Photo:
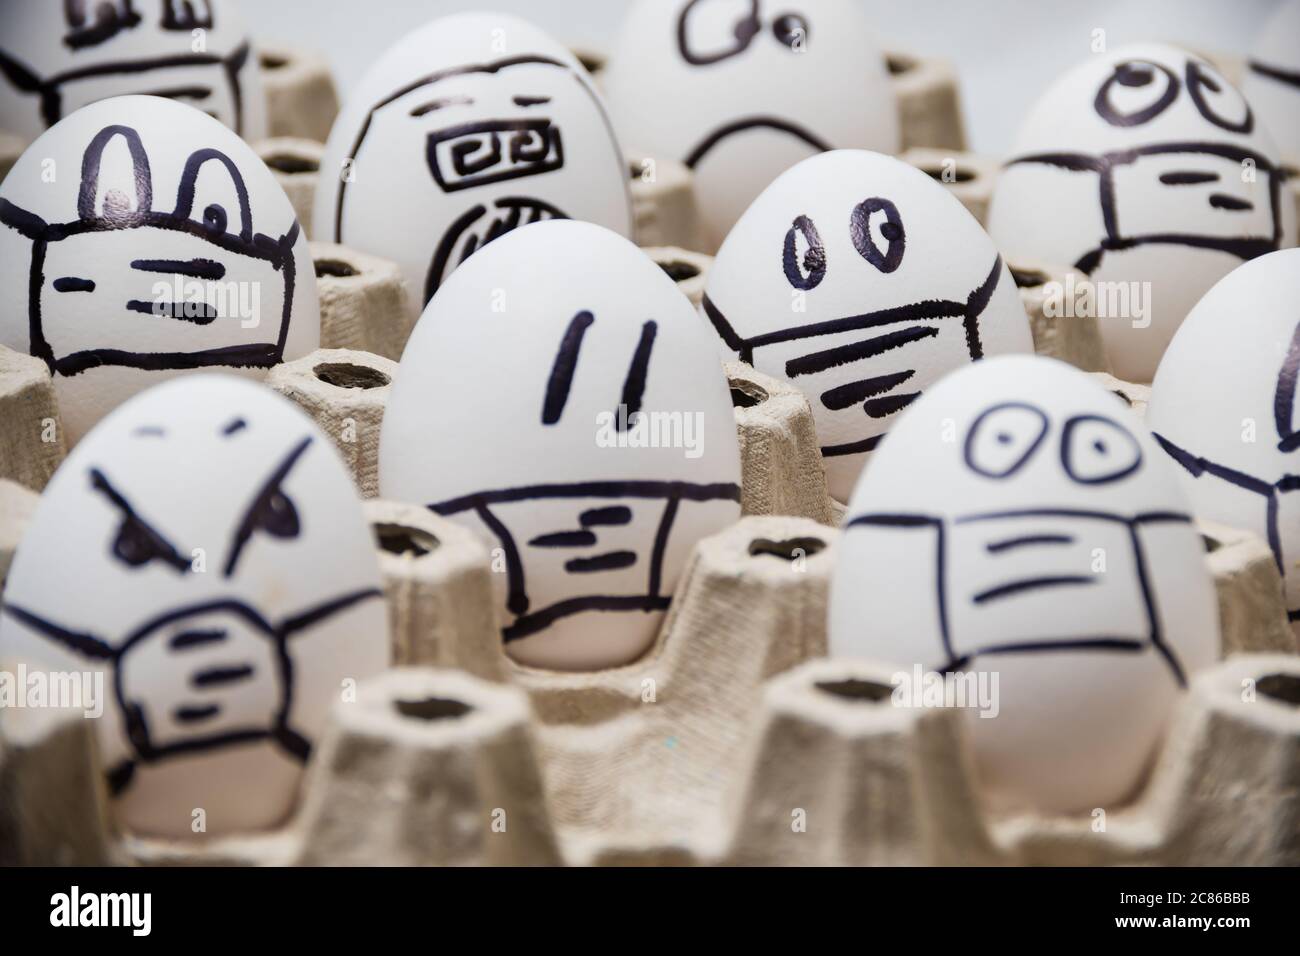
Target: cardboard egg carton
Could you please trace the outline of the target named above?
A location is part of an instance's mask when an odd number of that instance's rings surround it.
[[[5,177],[26,148],[27,142],[20,136],[0,130],[0,183]]]
[[[314,237],[313,211],[315,195],[319,184],[324,147],[322,143],[301,137],[275,137],[253,144],[254,150],[267,166],[288,197],[304,233],[309,239]]]
[[[327,58],[316,51],[285,45],[260,45],[258,53],[261,67],[261,82],[266,95],[269,137],[285,137],[312,140],[322,143],[326,140],[339,110],[339,98],[332,77]]]
[[[946,187],[982,225],[986,224],[989,204],[1002,163],[997,159],[973,153],[930,147],[912,147],[900,154],[899,159],[921,170]]]

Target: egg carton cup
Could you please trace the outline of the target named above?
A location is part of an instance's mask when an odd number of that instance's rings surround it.
[[[0,345],[0,478],[14,481],[35,491],[41,491],[66,455],[67,449],[53,381],[48,367],[43,360]]]
[[[28,487],[7,479],[0,479],[0,594],[3,594],[3,585],[20,541],[28,525],[39,501],[39,494]]]
[[[1102,386],[1113,393],[1125,403],[1140,420],[1144,420],[1149,402],[1151,390],[1150,385],[1130,382],[1120,379],[1108,373],[1100,372],[1095,372],[1094,377]]]
[[[1218,602],[1223,656],[1252,652],[1300,653],[1300,643],[1289,624],[1281,575],[1272,551],[1264,540],[1252,533],[1198,518],[1195,525],[1206,547],[1206,561],[1214,580]]]
[[[630,178],[630,195],[633,209],[634,241],[642,247],[678,246],[687,249],[703,249],[704,239],[698,212],[693,172],[681,161],[653,157],[648,152],[634,150],[624,150]]]
[[[992,157],[962,151],[925,147],[913,147],[904,151],[898,158],[926,173],[949,190],[977,220],[982,226],[986,224],[989,206],[1001,165],[1000,161]]]
[[[1007,263],[1008,269],[1019,291],[1029,322],[1036,353],[1061,360],[1084,371],[1109,373],[1111,369],[1103,344],[1098,318],[1094,315],[1054,315],[1050,313],[1062,311],[1065,291],[1069,288],[1078,288],[1089,281],[1085,275],[1072,269],[1025,260],[1012,260]]]
[[[310,238],[313,234],[313,203],[320,179],[324,148],[322,144],[310,139],[287,137],[279,137],[261,141],[253,145],[254,150],[271,171],[289,199],[304,234]]]
[[[321,347],[329,349],[354,349],[367,351],[394,361],[399,360],[417,318],[408,308],[407,289],[396,263],[335,244],[314,242],[309,244],[315,268],[321,313]]]
[[[326,57],[315,51],[286,45],[268,45],[260,48],[261,81],[267,100],[268,129],[270,137],[288,137],[325,142],[339,110],[339,100]]]
[[[714,258],[706,254],[675,246],[652,246],[643,248],[644,252],[659,265],[662,270],[677,283],[679,289],[697,309],[701,308],[708,273],[714,263]]]
[[[25,139],[15,134],[0,130],[0,181],[1,183],[28,145]]]

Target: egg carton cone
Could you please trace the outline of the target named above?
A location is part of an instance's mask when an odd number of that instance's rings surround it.
[[[261,79],[267,101],[268,132],[271,137],[290,137],[325,142],[339,110],[339,100],[326,57],[318,52],[290,46],[271,45],[260,48]]]
[[[644,252],[658,264],[665,273],[677,283],[678,287],[698,310],[701,306],[708,273],[714,261],[713,257],[706,254],[675,246],[651,246],[642,248]]]
[[[26,141],[20,136],[0,130],[0,183],[2,181],[16,162],[28,145]]]
[[[702,249],[704,240],[697,207],[693,172],[681,161],[653,157],[644,151],[624,150],[630,176],[630,189],[633,211],[635,243],[644,247],[678,246],[687,249]]]
[[[1104,865],[1127,864],[1204,865],[1294,865],[1300,862],[1300,660],[1294,656],[1250,654],[1226,660],[1195,677],[1176,710],[1150,776],[1127,804],[1068,815],[985,813],[957,709],[895,705],[892,668],[866,661],[819,659],[768,683],[741,790],[730,807],[734,825],[725,859],[728,863],[766,865]]]
[[[1251,652],[1300,653],[1300,645],[1289,623],[1281,575],[1272,551],[1264,540],[1253,533],[1198,519],[1195,524],[1206,548],[1206,560],[1215,583],[1219,612],[1223,656]]]
[[[0,479],[0,594],[4,593],[3,586],[20,540],[28,525],[39,501],[39,494],[28,487],[7,479]]]
[[[380,432],[385,407],[398,364],[375,354],[350,349],[320,349],[300,359],[272,367],[265,384],[299,405],[329,436],[350,470],[362,498],[375,498],[378,493],[378,455]]]
[[[320,167],[324,149],[321,143],[305,138],[282,137],[264,140],[253,145],[254,149],[270,170],[288,197],[304,233],[309,238],[313,235],[312,226],[313,203],[320,176]]]
[[[983,226],[986,222],[989,204],[1001,165],[1000,161],[991,157],[965,152],[928,147],[914,147],[906,150],[898,157],[903,161],[921,170],[946,187]]]
[[[321,315],[321,347],[329,349],[354,349],[367,351],[394,361],[399,360],[416,319],[408,308],[406,288],[397,265],[388,260],[362,253],[341,245],[314,242],[310,245],[316,273]]]
[[[959,83],[954,64],[945,58],[919,55],[911,52],[886,51],[885,58],[896,95],[899,112],[902,148],[928,147],[946,150],[965,151],[967,142],[961,109]]]
[[[41,359],[0,346],[0,478],[13,481],[40,492],[66,455],[67,449],[54,386],[48,366]]]
[[[1087,309],[1083,315],[1071,314],[1075,309],[1067,308],[1066,302],[1071,292],[1085,286],[1088,281],[1086,276],[1072,269],[1030,261],[1012,260],[1006,263],[1018,289],[1029,320],[1036,353],[1058,359],[1087,372],[1110,372],[1111,368],[1104,349],[1097,316]]]

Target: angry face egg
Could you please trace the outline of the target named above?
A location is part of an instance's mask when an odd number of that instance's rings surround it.
[[[1117,398],[1085,374],[1052,359],[1007,355],[956,372],[932,388],[902,417],[858,484],[850,503],[831,595],[830,653],[872,659],[927,673],[974,678],[978,689],[964,712],[980,780],[993,806],[1061,812],[1106,808],[1131,796],[1148,764],[1176,699],[1193,674],[1217,658],[1219,638],[1215,588],[1204,562],[1203,547],[1168,459]]]
[[[1207,60],[1166,45],[1137,45],[1094,56],[1050,85],[1027,117],[991,200],[988,231],[1006,255],[1073,266],[1093,279],[1102,336],[1116,375],[1133,382],[1150,382],[1163,351],[1188,311],[1212,284],[1243,261],[1295,243],[1294,201],[1287,195],[1275,146],[1247,100]]]
[[[884,60],[865,12],[851,0],[798,0],[794,3],[754,0],[639,0],[628,14],[602,79],[619,136],[630,146],[682,161],[693,169],[709,248],[715,249],[751,202],[783,171],[815,153],[848,146],[895,154],[901,146],[897,108]]]
[[[531,225],[499,240],[458,269],[422,315],[407,345],[383,423],[380,448],[380,491],[384,497],[418,503],[478,530],[495,553],[507,653],[524,664],[559,670],[590,670],[628,663],[650,647],[693,543],[739,519],[740,467],[733,411],[716,349],[695,310],[658,265],[624,238],[590,223],[558,222]]]
[[[389,659],[386,613],[372,540],[348,474],[328,438],[301,411],[266,388],[228,375],[198,375],[152,388],[119,408],[81,442],[52,478],[20,545],[7,581],[0,620],[0,658],[34,663],[57,673],[101,672],[107,701],[96,727],[109,787],[121,818],[131,829],[175,838],[273,827],[291,812],[305,762],[331,708],[349,684],[384,669]]]
[[[840,150],[809,158],[778,178],[746,212],[726,240],[709,275],[703,308],[728,351],[761,371],[782,378],[803,389],[812,403],[831,495],[845,502],[868,455],[884,436],[895,416],[943,374],[987,355],[1033,351],[1028,321],[1012,278],[987,235],[962,205],[928,175],[892,158],[864,151]]]
[[[332,129],[326,149],[314,213],[318,236],[390,259],[401,266],[417,313],[458,265],[476,251],[519,225],[552,219],[581,219],[630,235],[631,219],[625,163],[589,76],[571,54],[539,29],[519,19],[496,14],[461,14],[436,20],[390,48],[364,77]]]

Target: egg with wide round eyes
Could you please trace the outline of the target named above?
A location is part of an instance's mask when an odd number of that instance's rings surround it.
[[[372,538],[349,475],[328,437],[292,404],[260,385],[229,375],[203,374],[165,383],[129,400],[87,435],[53,476],[22,539],[7,580],[0,620],[0,660],[45,672],[52,688],[89,673],[94,693],[76,706],[103,713],[93,722],[118,818],[134,831],[177,838],[263,829],[284,822],[295,805],[303,768],[335,702],[353,684],[388,666],[387,615]]]
[[[627,146],[682,161],[693,170],[708,249],[715,250],[747,207],[781,172],[816,153],[835,148],[854,147],[895,154],[902,147],[896,101],[883,55],[876,45],[876,33],[860,4],[850,0],[796,0],[792,4],[767,0],[641,0],[629,11],[601,79],[618,133]]]
[[[412,33],[385,52],[355,88],[329,135],[313,214],[315,238],[336,242],[395,261],[403,271],[412,308],[418,313],[456,267],[481,248],[519,226],[554,219],[575,219],[597,223],[627,236],[632,228],[626,164],[589,75],[570,52],[534,25],[499,13],[466,13],[441,18]]]
[[[1292,167],[1300,169],[1300,2],[1292,0],[1281,4],[1276,12],[1265,24],[1250,55],[1246,73],[1242,81],[1242,91],[1277,144],[1285,161]]]
[[[45,360],[54,378],[67,437],[73,442],[129,396],[164,379],[195,369],[226,369],[259,379],[278,362],[303,356],[319,346],[320,319],[315,277],[308,246],[285,192],[250,147],[229,129],[194,108],[160,97],[128,96],[95,102],[56,124],[23,153],[0,186],[0,344]]]
[[[733,408],[715,346],[693,307],[653,260],[619,235],[590,223],[559,222],[531,225],[499,240],[458,269],[424,312],[407,344],[382,426],[379,463],[382,496],[422,504],[481,533],[497,563],[505,651],[522,664],[557,670],[592,670],[631,662],[651,647],[694,542],[738,520],[740,467]]]
[[[1300,362],[1300,250],[1282,250],[1246,263],[1218,282],[1193,309],[1170,344],[1154,380],[1146,422],[1174,463],[1198,516],[1255,533],[1270,546],[1284,578],[1286,603],[1293,628],[1300,634],[1300,491],[1295,476],[1300,473],[1300,408],[1297,403]]]
[[[812,405],[831,495],[845,502],[868,456],[884,437],[896,416],[945,373],[988,355],[1034,350],[1027,317],[1011,276],[990,239],[962,204],[926,174],[891,157],[859,150],[837,150],[807,159],[781,175],[751,206],[725,240],[709,276],[702,307],[729,355],[803,389]]]
[[[1170,460],[1127,408],[1092,377],[1055,360],[1033,356],[1003,356],[957,371],[936,384],[902,416],[858,483],[850,502],[831,591],[829,635],[831,656],[871,659],[898,667],[893,701],[900,706],[934,706],[962,707],[980,789],[994,809],[1071,813],[1113,808],[1136,795],[1174,706],[1193,675],[1217,659],[1220,641],[1215,586],[1205,563],[1203,546]]]
[[[87,104],[120,95],[143,94],[170,98],[205,112],[251,142],[267,136],[266,106],[257,54],[235,0],[5,0],[0,6],[0,129],[30,140]]]
[[[1086,307],[1095,312],[1112,369],[1124,380],[1149,382],[1170,339],[1192,306],[1215,281],[1246,260],[1296,243],[1295,202],[1290,198],[1276,145],[1250,102],[1207,60],[1171,46],[1144,44],[1095,55],[1051,83],[1027,116],[991,199],[987,228],[1005,255],[1072,266],[1090,277],[1093,292]]]

